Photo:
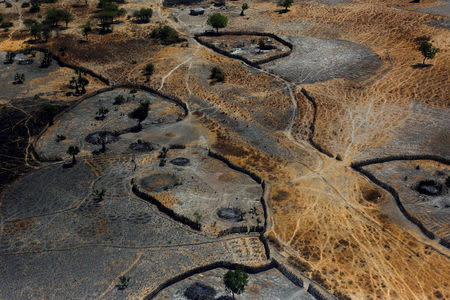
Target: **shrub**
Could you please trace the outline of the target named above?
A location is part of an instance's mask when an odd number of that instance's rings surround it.
[[[133,13],[133,17],[136,18],[136,21],[141,23],[145,23],[149,22],[149,21],[152,16],[153,12],[151,8],[142,8],[138,11],[136,11]]]
[[[211,73],[210,78],[218,82],[223,82],[225,79],[225,74],[222,69],[216,66],[211,69]]]
[[[123,95],[119,95],[115,97],[114,100],[113,105],[120,105],[124,103],[125,101],[125,97]]]
[[[21,8],[25,8],[30,7],[30,3],[26,2],[24,2],[23,4],[22,2]]]
[[[145,66],[144,71],[145,75],[148,75],[149,76],[153,74],[154,70],[155,69],[153,64],[151,63],[149,63]]]
[[[180,38],[177,31],[175,30],[171,27],[167,25],[161,27],[153,29],[152,33],[151,34],[151,38],[157,39],[163,44],[167,45],[181,42],[186,41],[186,39]]]

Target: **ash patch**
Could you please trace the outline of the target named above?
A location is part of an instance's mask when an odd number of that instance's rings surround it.
[[[443,187],[440,183],[433,180],[423,180],[425,181],[420,181],[417,186],[416,189],[419,193],[424,194],[430,196],[437,196],[441,195],[443,191]]]
[[[218,217],[226,220],[235,222],[239,222],[243,220],[241,210],[237,208],[222,208],[217,211],[217,213]]]
[[[176,158],[171,160],[170,163],[177,166],[185,166],[189,164],[190,162],[191,161],[187,158],[182,157],[178,157]]]
[[[209,286],[199,282],[195,282],[188,287],[184,293],[184,295],[187,299],[192,300],[214,300],[216,293],[215,289]]]
[[[101,135],[104,134],[105,136],[105,143],[107,144],[115,142],[120,139],[119,138],[118,134],[113,133],[108,131],[97,131],[99,132],[94,132],[87,135],[85,139],[86,142],[96,145],[99,144],[101,144]]]
[[[181,184],[180,179],[176,175],[168,173],[157,173],[141,178],[139,182],[142,187],[148,191],[153,192],[160,192],[169,190]]]
[[[149,143],[141,140],[137,140],[137,142],[133,143],[130,144],[129,148],[134,151],[141,152],[150,152],[154,150],[153,146]]]

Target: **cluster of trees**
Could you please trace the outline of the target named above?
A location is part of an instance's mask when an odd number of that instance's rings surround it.
[[[75,89],[75,95],[84,94],[86,91],[85,87],[90,83],[86,77],[85,78],[86,72],[81,69],[77,69],[75,70],[76,76],[73,76],[69,83],[70,87],[70,88]]]
[[[114,19],[125,16],[126,12],[126,10],[122,8],[120,8],[114,3],[108,0],[100,0],[97,6],[100,10],[100,11],[93,16],[98,19],[99,19],[101,28],[101,32],[104,33],[111,32],[111,26],[114,22]]]
[[[53,29],[59,26],[59,22],[65,22],[66,28],[73,19],[73,17],[69,11],[63,9],[51,8],[47,11],[47,13],[45,18],[41,23],[34,19],[28,19],[24,20],[24,24],[27,28],[32,36],[37,40],[40,39],[44,39],[46,42],[50,36]]]
[[[151,34],[151,38],[157,39],[163,44],[167,45],[182,42],[187,40],[179,37],[178,32],[171,27],[167,25],[161,27],[153,29],[152,33]]]
[[[139,10],[134,12],[133,15],[134,18],[137,23],[147,23],[149,22],[151,17],[152,17],[153,11],[151,8],[142,8]]]
[[[214,81],[219,82],[223,82],[225,79],[225,74],[222,69],[217,66],[216,66],[211,69],[211,73],[210,78]]]

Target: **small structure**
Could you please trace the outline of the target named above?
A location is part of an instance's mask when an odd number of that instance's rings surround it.
[[[195,8],[190,10],[190,15],[196,16],[199,15],[203,15],[205,11],[204,8]]]
[[[17,54],[14,59],[20,65],[24,65],[31,64],[33,63],[33,59],[23,54]]]

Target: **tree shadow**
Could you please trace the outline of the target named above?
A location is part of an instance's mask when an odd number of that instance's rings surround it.
[[[417,63],[417,64],[410,66],[414,69],[420,69],[427,68],[433,66],[433,64],[429,64]]]
[[[274,11],[278,13],[278,14],[282,14],[286,13],[290,11],[289,9],[285,10],[287,9],[278,9]]]

